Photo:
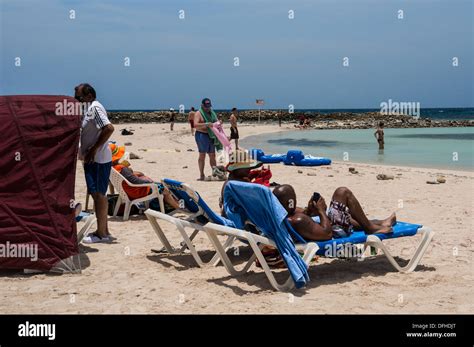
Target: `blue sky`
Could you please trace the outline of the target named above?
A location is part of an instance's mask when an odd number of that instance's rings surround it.
[[[202,97],[211,97],[215,108],[255,108],[255,98],[264,98],[267,108],[287,108],[290,103],[296,108],[376,108],[386,100],[420,102],[422,107],[472,107],[474,70],[473,0],[295,0],[291,1],[269,0],[146,1],[102,0],[95,1],[59,0],[0,0],[1,25],[0,48],[0,94],[72,94],[74,86],[81,82],[89,82],[96,88],[99,100],[109,109],[154,109],[197,106]],[[459,67],[452,67],[452,57],[459,57]],[[15,57],[21,57],[21,67],[15,67]],[[130,67],[124,67],[124,57],[130,57]],[[349,57],[349,67],[343,67],[343,57]],[[397,18],[399,8],[404,11],[404,19]],[[76,19],[69,19],[70,10],[75,10]],[[185,10],[185,19],[179,19],[179,10]],[[294,10],[294,19],[288,19],[288,10]],[[234,56],[239,58],[241,66],[234,66]]]

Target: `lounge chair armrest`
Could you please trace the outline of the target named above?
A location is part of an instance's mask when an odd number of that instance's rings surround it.
[[[131,183],[127,180],[124,180],[128,186],[133,187],[152,187],[157,185],[155,183],[151,183],[135,184]]]

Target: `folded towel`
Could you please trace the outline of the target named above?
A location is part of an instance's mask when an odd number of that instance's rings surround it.
[[[203,118],[206,123],[214,123],[218,121],[218,119],[216,114],[212,109],[211,111],[210,118],[202,108],[199,111],[201,114]],[[209,127],[207,130],[209,136],[213,142],[215,146],[217,151],[218,151],[222,150],[223,146],[214,133]]]
[[[195,192],[199,199],[197,201],[199,206],[197,206],[193,199],[189,196],[187,192],[181,189],[183,183],[179,181],[171,179],[165,178],[163,181],[176,198],[184,202],[185,208],[189,211],[194,213],[198,211],[200,207],[204,212],[206,217],[210,222],[230,227],[235,227],[234,223],[230,220],[223,217],[214,212],[206,203],[202,198],[198,192]]]

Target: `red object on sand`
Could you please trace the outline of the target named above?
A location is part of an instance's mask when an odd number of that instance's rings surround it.
[[[253,170],[250,171],[249,178],[252,183],[255,183],[263,185],[269,187],[270,185],[270,180],[272,176],[272,173],[269,167],[266,170],[262,165],[261,169],[257,169]]]
[[[66,96],[45,96],[25,95],[23,96],[0,96],[0,264],[0,268],[9,269],[23,269],[50,270],[66,259],[78,253],[76,225],[73,207],[76,165],[80,131],[81,115],[76,99]],[[37,251],[37,261],[33,257],[35,247]]]

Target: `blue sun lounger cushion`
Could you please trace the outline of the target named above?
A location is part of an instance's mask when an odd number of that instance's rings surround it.
[[[337,238],[326,241],[322,241],[316,242],[319,247],[317,254],[321,256],[336,256],[334,253],[336,250],[344,245],[351,244],[362,244],[366,242],[368,234],[363,231],[355,231],[349,237],[341,238]],[[372,234],[377,237],[381,240],[390,239],[408,236],[412,236],[416,234],[418,230],[423,225],[401,222],[397,222],[393,227],[393,232],[386,234]]]

